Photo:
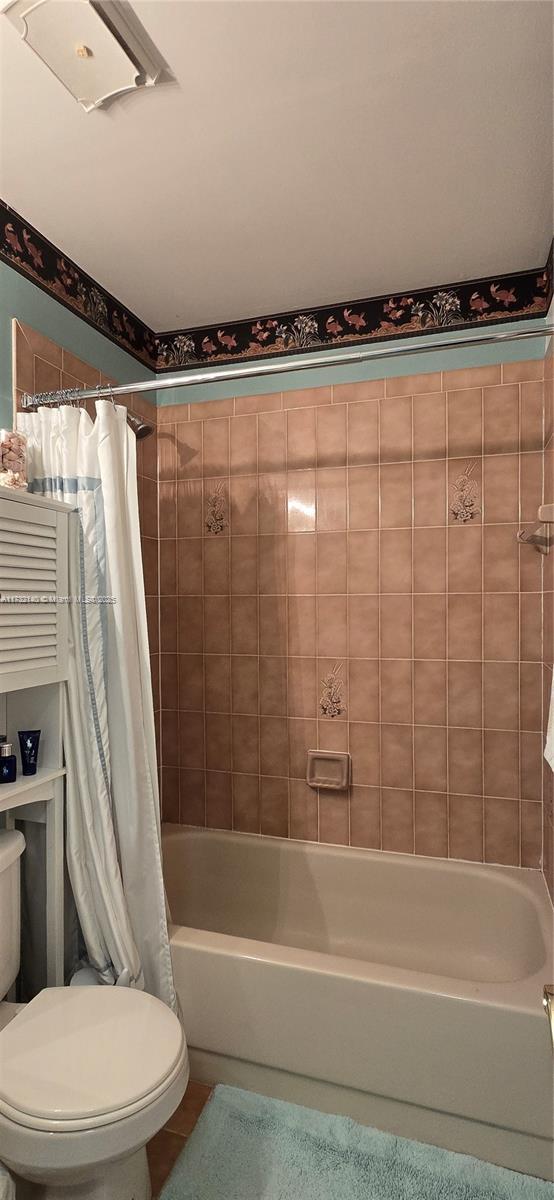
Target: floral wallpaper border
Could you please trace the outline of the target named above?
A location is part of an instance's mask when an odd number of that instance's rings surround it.
[[[0,200],[0,259],[31,279],[121,347],[156,372],[282,356],[433,333],[446,328],[453,330],[508,320],[536,318],[547,314],[553,291],[553,246],[544,268],[379,297],[303,309],[217,325],[155,333],[6,204]]]

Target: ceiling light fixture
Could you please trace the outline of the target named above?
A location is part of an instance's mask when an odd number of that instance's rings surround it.
[[[88,113],[115,97],[158,82],[165,66],[129,5],[122,0],[66,0],[61,4],[56,0],[0,0],[0,8],[19,32],[21,37],[69,91]]]

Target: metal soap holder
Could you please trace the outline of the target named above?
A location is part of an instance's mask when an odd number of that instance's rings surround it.
[[[538,552],[544,555],[548,554],[554,540],[554,504],[542,504],[537,511],[538,521],[529,529],[519,530],[516,537],[520,543],[534,546]]]
[[[350,780],[350,767],[351,759],[349,754],[345,752],[337,752],[314,750],[308,750],[306,782],[310,787],[315,788],[333,790],[344,790],[348,788]]]

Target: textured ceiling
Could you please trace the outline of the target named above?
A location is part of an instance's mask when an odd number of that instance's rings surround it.
[[[0,16],[1,76],[0,191],[6,201],[157,331],[232,319],[530,268],[544,264],[552,231],[552,5],[546,0],[391,0],[190,2],[186,0],[134,0],[133,9],[166,61],[175,81],[119,100],[109,108],[86,114],[21,40],[9,22]]]

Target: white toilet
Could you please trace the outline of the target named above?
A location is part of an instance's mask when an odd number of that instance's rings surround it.
[[[179,1020],[162,1002],[146,993],[124,987],[97,987],[46,988],[24,1007],[0,1002],[0,1159],[15,1176],[17,1200],[150,1200],[151,1192],[145,1146],[178,1106],[188,1082],[188,1061],[186,1043]],[[0,831],[0,996],[5,996],[18,974],[20,925],[19,860],[25,845],[21,832]]]

